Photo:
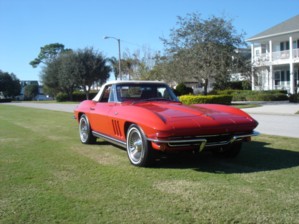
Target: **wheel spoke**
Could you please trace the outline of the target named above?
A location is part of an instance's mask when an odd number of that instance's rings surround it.
[[[140,157],[140,152],[139,151],[135,149],[136,150],[133,150],[131,154],[132,154],[132,158],[136,161],[138,161]]]
[[[128,139],[128,154],[131,161],[135,164],[139,163],[142,158],[143,150],[144,150],[143,145],[142,138],[138,129],[134,128],[129,132]]]

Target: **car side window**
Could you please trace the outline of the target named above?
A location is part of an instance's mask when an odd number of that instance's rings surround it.
[[[105,88],[101,97],[100,102],[108,102],[109,100],[110,95],[111,91],[111,86],[106,86],[106,88]]]

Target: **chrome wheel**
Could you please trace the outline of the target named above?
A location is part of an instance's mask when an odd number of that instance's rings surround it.
[[[128,130],[127,135],[127,151],[130,162],[134,165],[139,166],[145,166],[149,165],[151,154],[151,149],[148,145],[148,143],[144,135],[142,130],[136,125],[131,125]]]
[[[82,115],[80,118],[79,125],[79,131],[80,139],[82,143],[87,144],[94,143],[96,140],[96,138],[92,135],[89,122],[87,117],[86,115]]]

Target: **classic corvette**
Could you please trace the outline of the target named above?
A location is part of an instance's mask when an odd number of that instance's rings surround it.
[[[158,151],[163,152],[168,152],[186,150],[200,152],[204,150],[209,150],[217,155],[221,155],[225,157],[234,157],[240,152],[243,141],[250,141],[251,137],[258,134],[254,130],[259,123],[246,113],[236,108],[228,106],[212,104],[196,104],[188,106],[181,103],[167,84],[163,82],[151,81],[115,81],[104,84],[93,100],[86,100],[80,103],[74,112],[75,117],[79,124],[79,134],[81,142],[85,144],[95,143],[98,137],[115,144],[126,148],[129,160],[134,166],[147,166],[152,162]]]

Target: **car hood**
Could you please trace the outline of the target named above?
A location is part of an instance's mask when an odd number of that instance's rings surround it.
[[[149,110],[154,113],[162,119],[164,123],[172,126],[172,128],[177,130],[177,131],[181,130],[182,133],[191,132],[195,129],[198,131],[200,130],[204,133],[213,133],[217,132],[221,133],[232,132],[243,132],[252,131],[258,124],[255,120],[246,113],[238,109],[227,106],[213,105],[193,105],[189,106],[179,103],[157,102],[152,102],[148,103],[145,103],[138,105]]]

